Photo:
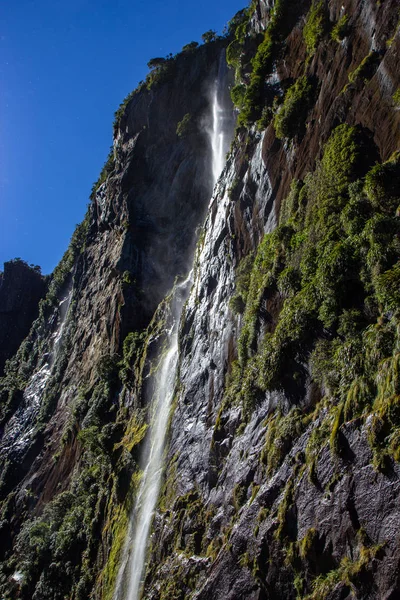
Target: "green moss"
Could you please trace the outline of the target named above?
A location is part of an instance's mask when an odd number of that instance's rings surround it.
[[[339,428],[343,421],[343,405],[341,404],[336,408],[336,412],[330,436],[330,444],[331,452],[337,455],[340,453],[339,436]]]
[[[307,443],[305,454],[307,464],[309,468],[309,478],[312,483],[317,483],[316,472],[316,465],[320,454],[322,450],[328,443],[331,431],[331,419],[328,417],[320,417],[320,421],[312,431],[312,432]]]
[[[231,98],[234,105],[238,108],[242,108],[244,104],[246,91],[246,87],[244,84],[240,83],[232,87],[230,91]]]
[[[120,563],[128,529],[129,519],[131,508],[131,502],[128,501],[122,505],[117,505],[109,504],[109,516],[105,524],[102,532],[103,538],[107,539],[110,549],[107,561],[103,569],[98,578],[97,587],[101,592],[101,596],[102,600],[112,600],[114,595],[116,579],[117,579]],[[139,485],[139,478],[136,474],[132,479],[129,492],[133,497]]]
[[[331,38],[339,44],[344,38],[348,36],[349,32],[349,18],[347,14],[343,14],[338,21],[334,26],[331,33]]]
[[[239,512],[240,508],[243,506],[246,501],[247,497],[247,487],[245,484],[239,483],[234,486],[232,498],[232,502],[236,512]]]
[[[380,60],[379,52],[373,51],[368,54],[354,70],[349,73],[348,78],[351,84],[357,81],[357,80],[362,81],[365,83],[371,79],[375,73],[378,67]]]
[[[275,412],[268,420],[268,426],[266,434],[266,440],[261,455],[261,461],[267,466],[267,476],[271,476],[282,463],[285,457],[295,442],[305,430],[312,415],[304,416],[303,412],[297,408],[292,408],[287,415],[283,416],[279,411]]]
[[[313,582],[313,589],[312,593],[304,597],[304,600],[319,600],[327,597],[339,583],[341,583],[353,589],[357,590],[357,584],[359,584],[361,576],[370,568],[372,562],[380,551],[382,546],[366,547],[368,546],[360,546],[358,559],[352,560],[346,556],[341,561],[337,569],[331,571],[325,575],[321,575],[315,578]]]
[[[236,270],[235,276],[236,292],[230,301],[230,307],[235,314],[243,313],[246,305],[252,267],[254,261],[254,257],[253,253],[250,253],[241,260]]]
[[[260,118],[264,107],[266,88],[265,81],[272,72],[275,61],[279,53],[284,35],[287,18],[288,3],[287,0],[276,0],[271,12],[269,22],[262,41],[259,45],[255,54],[251,61],[252,68],[248,85],[242,101],[242,109],[239,115],[238,124],[241,125],[251,124]]]
[[[279,505],[277,515],[277,527],[274,533],[274,538],[281,541],[289,535],[288,524],[288,515],[289,511],[293,504],[294,500],[294,490],[293,479],[289,479],[286,485],[284,492],[283,497]]]
[[[304,133],[305,129],[305,123],[308,112],[312,104],[313,98],[313,87],[306,76],[302,76],[288,89],[285,95],[283,103],[276,115],[274,119],[274,127],[278,138],[292,138],[296,135],[300,135]]]
[[[118,363],[119,371],[118,376],[122,383],[127,386],[132,388],[134,384],[140,382],[141,376],[141,360],[146,346],[147,332],[145,331],[135,331],[128,334],[124,340],[123,345],[123,355],[122,360]]]
[[[394,215],[400,204],[400,153],[395,153],[394,156],[384,163],[375,165],[367,174],[365,178],[365,183],[364,190],[373,207],[378,210],[386,214]]]
[[[315,52],[320,41],[327,32],[328,24],[328,18],[326,12],[325,3],[323,0],[319,1],[313,0],[310,10],[306,18],[306,22],[303,31],[303,36],[307,49],[309,55],[312,56]]]
[[[317,532],[315,528],[310,528],[306,533],[304,537],[298,542],[299,552],[300,557],[304,560],[308,558],[314,548],[316,540],[318,536]]]
[[[192,126],[192,119],[190,114],[186,113],[181,121],[177,123],[176,133],[179,138],[181,138],[185,137],[191,132]]]

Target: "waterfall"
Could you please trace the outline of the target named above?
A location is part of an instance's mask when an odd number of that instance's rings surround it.
[[[158,499],[162,477],[164,449],[170,410],[175,388],[175,381],[178,359],[178,332],[182,309],[190,288],[191,278],[191,272],[186,280],[175,286],[172,295],[170,308],[172,323],[167,331],[166,352],[161,360],[156,378],[155,390],[152,404],[151,427],[142,461],[144,469],[124,548],[122,562],[117,579],[115,599],[137,600],[140,596],[142,577],[144,569],[148,539],[153,516]]]
[[[178,346],[178,334],[183,305],[188,295],[191,281],[191,273],[186,280],[175,286],[172,292],[170,307],[172,322],[167,333],[166,351],[161,359],[157,374],[151,408],[151,424],[141,462],[143,474],[128,528],[115,587],[114,600],[140,600],[144,575],[149,535],[155,510],[157,505],[163,473],[164,453],[170,409],[175,390],[176,376],[179,355]],[[234,116],[226,82],[227,69],[224,50],[219,61],[218,75],[212,86],[210,101],[211,108],[210,123],[206,129],[211,145],[211,166],[214,186],[224,167],[226,153],[234,130]]]
[[[215,185],[225,165],[225,158],[228,151],[230,142],[232,138],[235,120],[227,85],[225,83],[227,76],[227,66],[225,56],[225,51],[222,51],[220,57],[217,76],[211,89],[210,101],[212,112],[211,127],[207,128],[207,132],[209,136],[211,147],[212,166],[213,184]]]

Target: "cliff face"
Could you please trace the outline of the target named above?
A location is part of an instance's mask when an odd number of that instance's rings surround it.
[[[397,333],[388,346],[372,347],[382,333],[397,328],[395,301],[390,306],[383,301],[378,282],[391,277],[398,255],[398,192],[383,192],[379,202],[363,178],[375,162],[383,163],[399,148],[399,112],[392,98],[399,86],[398,58],[400,52],[396,3],[349,2],[301,3],[293,27],[285,31],[288,5],[258,2],[246,31],[269,32],[277,48],[263,92],[264,102],[257,128],[243,121],[217,188],[204,226],[204,238],[198,249],[196,278],[182,325],[179,400],[172,420],[167,476],[160,510],[157,514],[145,590],[147,598],[395,598],[398,594],[399,469],[393,444],[399,421],[387,417],[388,406],[398,402],[398,386],[388,373],[398,358]],[[237,52],[238,40],[227,50],[247,89],[239,104],[246,115],[252,83],[248,70],[247,40]],[[391,255],[372,258],[379,235]],[[269,26],[273,18],[284,31],[284,42]],[[388,167],[399,185],[398,157]],[[385,393],[381,386],[384,365],[388,368]],[[299,90],[305,81],[309,87],[309,98]]]
[[[159,63],[117,113],[113,151],[92,194],[90,210],[56,271],[34,327],[9,366],[1,385],[1,450],[4,467],[1,478],[1,591],[6,598],[112,599],[130,515],[140,480],[139,455],[151,418],[149,408],[153,379],[171,325],[165,296],[176,278],[190,271],[199,226],[204,222],[194,258],[193,286],[182,316],[177,386],[170,425],[165,479],[154,521],[144,594],[147,599],[396,598],[398,594],[399,464],[399,243],[398,208],[400,200],[399,18],[396,0],[300,3],[258,1],[234,19],[229,36]],[[208,131],[211,123],[210,90],[218,74],[238,107],[238,127],[222,174],[211,196],[213,178]],[[221,76],[225,45],[232,70]],[[227,110],[226,132],[232,129],[231,111]]]
[[[30,267],[20,260],[5,262],[4,272],[0,281],[0,376],[4,371],[5,361],[14,355],[22,341],[28,334],[31,326],[38,314],[39,301],[44,297],[46,290],[45,280],[38,271]]]

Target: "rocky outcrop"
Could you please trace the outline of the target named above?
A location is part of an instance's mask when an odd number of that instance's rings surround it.
[[[193,286],[184,308],[179,337],[180,352],[177,387],[171,414],[165,479],[153,527],[144,594],[150,600],[210,599],[395,599],[399,593],[399,377],[399,259],[400,113],[398,107],[400,41],[396,0],[297,2],[258,0],[231,22],[229,36],[196,48],[191,45],[175,58],[156,59],[146,80],[117,112],[113,150],[92,195],[90,210],[56,272],[35,326],[2,380],[1,447],[4,465],[1,481],[1,554],[0,591],[8,598],[112,599],[132,506],[140,482],[139,456],[151,417],[149,401],[170,326],[166,296],[176,277],[189,271],[194,253]],[[224,82],[237,106],[238,126],[224,170],[212,194],[210,148],[207,132],[210,109],[208,90],[220,66],[224,46],[232,69]]]
[[[142,85],[130,95],[116,115],[113,150],[92,195],[92,202],[84,221],[75,231],[69,248],[54,273],[47,296],[31,334],[20,348],[1,382],[0,445],[4,467],[0,481],[2,509],[0,556],[2,560],[1,589],[6,593],[38,598],[63,596],[70,593],[89,594],[111,551],[112,523],[117,511],[125,511],[131,475],[138,469],[130,451],[143,438],[145,427],[125,449],[124,432],[145,417],[140,382],[133,363],[138,350],[151,345],[151,339],[144,344],[148,327],[159,304],[178,276],[188,272],[196,242],[197,230],[204,218],[212,189],[213,177],[210,150],[211,109],[209,95],[223,63],[227,39],[218,39],[198,48],[190,48],[156,66]],[[46,557],[26,561],[26,580],[13,579],[13,571],[31,552],[18,550],[27,543],[34,554],[34,516],[42,514],[53,522],[52,502],[60,496],[65,503],[63,515],[80,529],[82,520],[77,513],[86,509],[88,529],[71,554],[70,574],[56,583],[46,565],[50,555],[57,570],[65,568],[65,557],[60,561],[48,545],[49,540],[43,539]],[[93,494],[87,486],[99,461],[99,452],[105,456]],[[110,593],[107,572],[98,584],[98,594]],[[225,69],[224,93],[227,97],[232,74]],[[82,564],[82,551],[91,556],[87,568]],[[225,126],[232,130],[233,111]],[[101,440],[96,449],[89,440]]]
[[[0,376],[4,371],[5,361],[13,356],[23,340],[28,334],[33,322],[37,317],[39,312],[39,301],[44,297],[46,290],[45,280],[41,275],[40,271],[29,266],[23,260],[15,260],[4,263],[4,271],[0,284]]]
[[[387,160],[398,147],[400,132],[399,113],[391,99],[400,82],[395,66],[400,50],[395,7],[391,2],[380,8],[372,2],[319,3],[325,10],[326,28],[314,50],[307,49],[304,28],[317,4],[305,3],[276,60],[269,85],[278,98],[302,76],[313,82],[314,98],[306,113],[305,123],[291,139],[278,139],[276,117],[265,127],[241,129],[228,158],[224,175],[216,188],[204,228],[204,239],[197,252],[197,275],[182,325],[179,400],[172,420],[168,468],[162,506],[156,518],[145,591],[147,598],[304,598],[394,598],[399,593],[397,536],[394,532],[399,528],[399,464],[389,463],[387,470],[377,467],[370,432],[377,417],[377,402],[359,418],[339,418],[340,429],[333,434],[338,396],[319,384],[309,364],[310,350],[302,351],[301,365],[283,354],[280,379],[266,386],[258,372],[272,358],[264,343],[277,343],[274,332],[283,319],[282,312],[287,295],[272,276],[274,266],[259,280],[253,306],[237,309],[232,299],[258,279],[254,269],[243,284],[243,258],[257,252],[255,270],[262,270],[268,250],[260,257],[260,242],[286,217],[281,215],[282,200],[293,197],[293,181],[300,185],[315,170],[335,127],[342,123],[357,126],[365,139],[364,166]],[[250,24],[256,32],[268,30],[272,3],[258,2]],[[249,322],[254,326],[251,351],[242,349]],[[331,29],[341,20],[346,23],[346,34],[335,40]],[[354,75],[368,55],[374,58],[368,74]],[[269,251],[285,261],[282,246],[274,245]],[[336,335],[334,326],[315,335],[322,338]],[[291,328],[296,329],[303,318],[300,311]],[[279,330],[288,346],[293,338]],[[340,451],[335,451],[335,435],[339,436]],[[311,212],[311,194],[304,211]],[[253,359],[243,359],[246,350]],[[289,227],[299,228],[294,220]]]

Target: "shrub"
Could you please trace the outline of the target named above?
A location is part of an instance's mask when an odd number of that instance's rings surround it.
[[[304,76],[298,79],[287,91],[282,105],[274,119],[274,125],[277,137],[282,138],[287,137],[292,138],[296,135],[304,132],[307,115],[313,99],[313,87],[307,78]]]
[[[198,42],[193,41],[193,42],[190,43],[183,46],[182,51],[183,52],[191,52],[195,50],[199,45]]]
[[[288,4],[287,0],[277,0],[274,5],[271,11],[269,23],[264,35],[264,38],[258,47],[255,55],[251,61],[252,71],[250,77],[250,81],[243,100],[243,107],[238,119],[239,125],[248,125],[260,118],[264,106],[266,89],[265,80],[272,72],[275,61],[281,48],[287,17]]]
[[[148,68],[151,70],[160,68],[164,66],[167,60],[166,58],[160,57],[157,57],[150,59],[147,64]]]
[[[326,12],[325,4],[323,0],[319,1],[313,0],[310,10],[306,18],[306,22],[303,31],[303,36],[307,49],[309,55],[312,56],[315,52],[318,44],[327,31],[328,23],[328,18]]]
[[[192,128],[192,121],[190,113],[186,113],[181,121],[177,123],[176,134],[177,134],[179,138],[183,138],[187,136],[190,132]]]
[[[349,73],[348,78],[351,83],[353,83],[359,80],[364,82],[368,82],[373,76],[377,69],[380,60],[379,53],[375,51],[372,51],[364,58],[356,69]]]
[[[393,157],[394,158],[382,164],[376,164],[367,174],[365,180],[365,191],[372,205],[383,212],[393,215],[400,204],[400,152]]]
[[[217,35],[216,31],[210,29],[204,33],[201,36],[204,43],[209,43],[214,41],[217,39]]]
[[[399,87],[393,95],[392,98],[394,103],[396,107],[400,107],[400,89]]]
[[[231,98],[234,105],[239,108],[242,108],[243,106],[246,93],[246,87],[244,84],[238,83],[240,84],[235,85],[230,91]]]
[[[342,16],[333,28],[331,34],[331,38],[335,41],[339,43],[348,35],[349,31],[349,27],[348,22],[349,20],[348,15],[344,14]]]

